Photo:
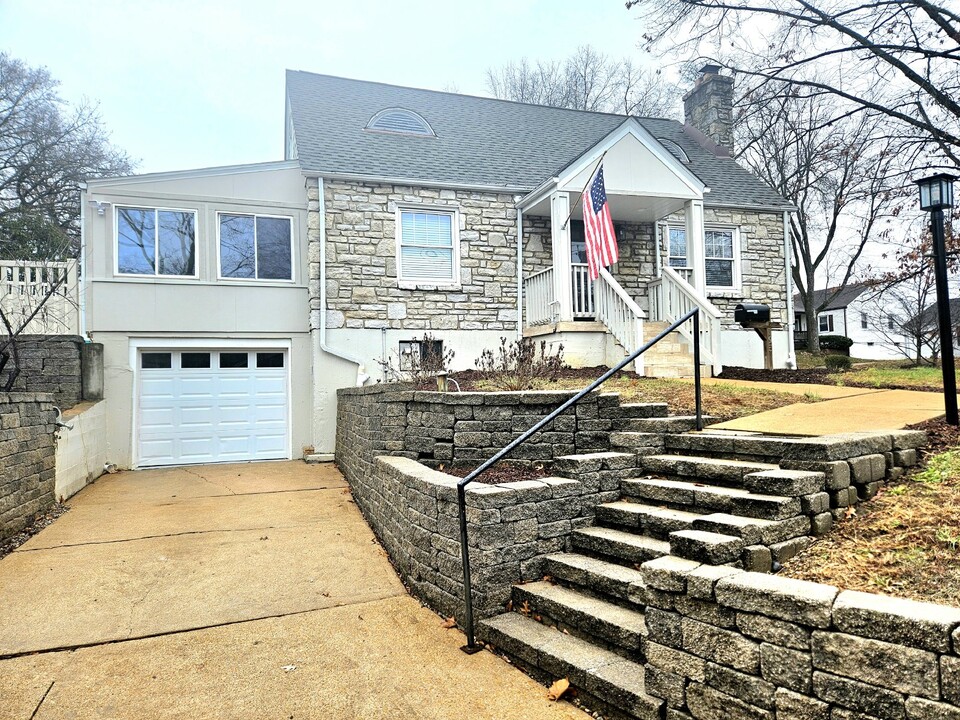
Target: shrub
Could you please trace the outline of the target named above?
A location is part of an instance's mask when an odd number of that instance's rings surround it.
[[[478,370],[486,373],[506,390],[531,390],[536,380],[556,381],[561,371],[568,367],[563,361],[563,344],[558,345],[555,352],[549,351],[546,341],[542,341],[538,344],[528,338],[508,343],[506,337],[501,337],[501,342],[496,351],[485,349],[475,363]]]
[[[824,360],[826,367],[830,371],[835,372],[844,370],[848,370],[851,368],[852,362],[849,356],[832,354],[825,356]]]
[[[824,335],[819,338],[820,349],[822,350],[848,354],[853,342],[849,337],[833,335]]]

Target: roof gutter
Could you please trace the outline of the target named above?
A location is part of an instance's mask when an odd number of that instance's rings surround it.
[[[318,177],[319,227],[320,246],[319,251],[319,280],[320,302],[318,325],[319,325],[319,346],[322,351],[353,363],[357,365],[357,374],[356,387],[363,386],[370,377],[366,370],[364,361],[344,351],[331,347],[327,342],[326,332],[327,326],[326,318],[327,304],[326,277],[326,245],[324,177]],[[315,365],[314,370],[315,376],[319,372],[319,368]]]
[[[441,189],[446,189],[489,192],[501,194],[516,194],[528,192],[529,187],[495,186],[489,185],[454,183],[422,179],[347,173],[335,173],[302,168],[302,172],[305,177],[319,177],[322,183],[323,178],[330,180],[340,180],[360,182],[373,182],[382,184],[415,186],[420,187],[433,187]]]

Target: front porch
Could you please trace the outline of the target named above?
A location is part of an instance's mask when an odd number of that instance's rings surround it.
[[[707,252],[704,224],[703,193],[708,190],[664,144],[628,122],[565,173],[524,198],[519,205],[523,218],[522,319],[523,335],[563,343],[568,362],[582,366],[616,363],[694,308],[701,310],[701,350],[705,373],[720,373],[721,312],[706,297],[708,275],[715,280],[726,273],[733,281],[733,236],[730,232],[729,262],[713,256],[726,253],[722,238]],[[579,195],[602,157],[608,201],[617,234],[621,260],[594,281],[589,280]],[[692,330],[688,323],[638,359],[636,372],[646,376],[674,377],[693,375]]]

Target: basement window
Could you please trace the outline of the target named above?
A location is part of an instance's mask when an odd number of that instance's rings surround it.
[[[443,370],[443,340],[412,340],[399,342],[400,370],[405,371],[421,370],[434,371]]]

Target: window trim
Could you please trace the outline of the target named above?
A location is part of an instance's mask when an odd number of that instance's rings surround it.
[[[272,283],[295,284],[297,275],[295,231],[294,230],[294,216],[264,213],[224,210],[217,210],[216,215],[216,265],[218,281],[233,283]],[[251,278],[242,278],[223,276],[221,262],[221,215],[227,215],[251,217],[254,219],[254,248],[255,276]],[[290,240],[291,274],[290,279],[278,278],[257,278],[258,270],[256,235],[256,218],[264,218],[283,219],[288,220],[290,225]]]
[[[194,208],[183,208],[130,204],[125,203],[115,205],[113,215],[114,276],[125,278],[181,279],[199,279],[201,259],[199,251],[199,211]],[[155,214],[161,211],[191,213],[194,218],[194,275],[178,275],[158,274],[158,268],[159,254],[158,250],[159,236],[159,224],[155,223],[154,270],[153,274],[129,273],[121,273],[119,267],[119,221],[121,209],[148,210],[153,210]]]
[[[462,289],[460,260],[461,262],[460,233],[460,206],[429,205],[425,204],[404,204],[396,206],[395,213],[395,256],[397,280],[398,286],[402,289],[436,288],[446,290]],[[452,279],[448,281],[417,278],[407,278],[403,276],[402,251],[402,212],[416,212],[451,216]]]
[[[818,329],[820,333],[831,333],[835,332],[834,315],[827,313],[818,315]],[[828,328],[822,328],[823,321],[827,321]]]
[[[690,259],[689,246],[686,242],[686,227],[682,225],[672,224],[666,225],[666,266],[670,267],[675,270],[681,269],[684,270],[692,270],[689,261]],[[670,263],[671,258],[680,256],[671,254],[671,231],[680,230],[684,232],[685,240],[686,254],[683,256],[686,264],[683,266],[675,266]]]
[[[742,289],[741,263],[740,230],[739,225],[705,224],[702,254],[702,261],[705,287],[708,292],[736,292]],[[707,231],[730,231],[732,235],[732,258],[709,258],[706,254],[706,235]],[[706,284],[706,272],[705,267],[707,259],[728,260],[732,261],[732,284],[728,286],[719,286]]]

